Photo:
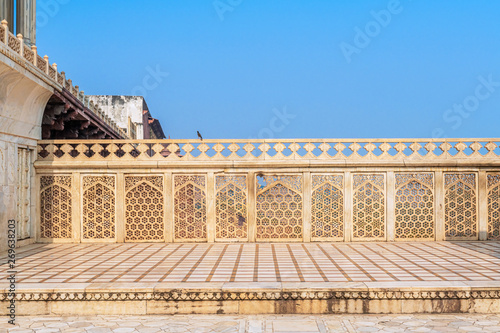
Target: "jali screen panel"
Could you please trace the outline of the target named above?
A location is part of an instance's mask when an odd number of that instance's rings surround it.
[[[106,239],[111,240],[115,239],[115,227],[116,223],[115,218],[115,191],[115,176],[106,175],[100,176],[82,176],[83,193],[82,206],[82,222],[83,226],[82,235],[83,239],[95,240],[99,239],[102,240]]]
[[[312,174],[312,186],[311,209],[312,218],[311,221],[312,241],[329,240],[338,240],[340,241],[344,239],[344,179],[343,175],[339,175],[331,174],[327,175],[323,174]]]
[[[257,224],[257,240],[301,240],[303,236],[303,220],[302,175],[264,175],[257,178],[256,214]]]
[[[397,173],[395,176],[395,184],[396,188],[395,197],[395,237],[400,240],[407,239],[434,239],[434,196],[433,173]]]
[[[385,240],[385,206],[386,202],[385,195],[385,175],[381,174],[353,174],[353,239],[358,240]]]
[[[175,190],[174,199],[174,219],[175,241],[207,241],[207,226],[206,181],[206,175],[174,175],[174,186]]]
[[[487,175],[488,191],[488,239],[495,240],[500,240],[500,173],[492,173]]]
[[[451,240],[456,239],[477,239],[477,207],[476,184],[476,174],[472,173],[461,174],[457,173],[443,175],[445,176],[445,238]]]
[[[164,241],[164,188],[162,176],[135,176],[127,175],[125,178],[125,240],[129,242]]]
[[[216,176],[216,240],[247,240],[248,225],[247,220],[247,177],[244,175],[226,175],[222,176]]]
[[[65,239],[72,239],[72,196],[71,198],[72,177],[63,175],[40,176],[40,207],[41,211],[40,220],[40,238]]]

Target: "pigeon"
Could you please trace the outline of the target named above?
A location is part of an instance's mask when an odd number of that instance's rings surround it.
[[[238,226],[243,226],[245,222],[245,218],[239,213],[237,213],[238,219]]]
[[[203,141],[203,138],[199,131],[197,131],[198,138],[202,141]]]

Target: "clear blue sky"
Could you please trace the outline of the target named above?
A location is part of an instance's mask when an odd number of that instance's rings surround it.
[[[129,95],[143,91],[153,117],[159,118],[167,135],[173,138],[195,138],[197,129],[207,138],[315,138],[500,137],[500,1],[482,0],[457,1],[403,0],[399,1],[305,0],[252,1],[248,0],[151,0],[143,1],[121,0],[38,0],[38,48],[88,94]],[[154,77],[148,73],[159,71]]]

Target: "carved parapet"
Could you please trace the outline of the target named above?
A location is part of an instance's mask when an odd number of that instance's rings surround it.
[[[181,155],[176,157],[185,161],[198,162],[230,162],[235,161],[256,162],[270,164],[276,162],[283,166],[306,166],[312,163],[319,165],[398,166],[459,166],[463,167],[492,166],[499,166],[500,162],[498,151],[500,139],[403,139],[286,139],[266,140],[144,140],[138,141],[128,140],[108,142],[71,142],[71,144],[96,146],[112,144],[121,144],[125,146],[137,144],[153,145],[157,144],[170,145],[178,145]],[[114,154],[107,155],[106,160],[131,161],[145,158],[148,160],[163,161],[166,157],[160,154],[146,155],[143,151],[133,155],[125,154],[119,156]],[[94,111],[118,132],[119,128],[98,106]],[[57,160],[65,157],[46,156],[45,160]],[[81,156],[74,156],[72,160],[76,161],[88,158]],[[56,144],[61,143],[49,141],[45,144]],[[94,103],[90,102],[90,108]]]
[[[49,57],[46,55],[43,57],[38,54],[37,47],[34,45],[30,47],[27,43],[25,46],[25,39],[23,35],[19,34],[16,36],[9,31],[9,25],[7,21],[3,20],[0,25],[0,44],[2,44],[11,51],[19,56],[26,64],[26,68],[31,71],[36,75],[45,77],[43,78],[56,89],[61,91],[61,87],[66,89],[87,107],[88,103],[86,100],[88,98],[82,93],[80,93],[78,86],[73,87],[71,80],[67,80],[64,72],[59,73],[55,64],[51,66],[49,62]],[[104,119],[102,115],[97,114],[102,120],[112,128],[116,135],[122,138],[127,138],[127,135],[123,131],[119,131],[117,126],[111,126],[116,123],[110,119]],[[7,53],[7,55],[12,57],[12,53]],[[18,57],[15,61],[19,61]],[[94,111],[90,109],[92,113]]]

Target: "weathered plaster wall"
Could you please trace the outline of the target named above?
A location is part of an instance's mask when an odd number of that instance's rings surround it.
[[[41,121],[46,104],[53,93],[53,89],[44,82],[29,72],[21,65],[0,52],[0,251],[7,250],[7,224],[9,219],[17,219],[17,198],[18,148],[25,148],[33,149],[33,156],[36,149],[36,140],[41,139]],[[35,190],[33,161],[32,157],[31,170],[31,178],[32,198],[35,198]],[[32,223],[34,223],[36,214],[34,199],[30,205]]]
[[[89,97],[92,101],[100,106],[104,113],[114,120],[118,126],[126,130],[128,127],[128,116],[137,126],[137,138],[143,138],[143,110],[144,98],[139,96],[122,96],[100,95],[90,96]]]

